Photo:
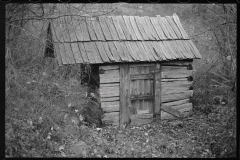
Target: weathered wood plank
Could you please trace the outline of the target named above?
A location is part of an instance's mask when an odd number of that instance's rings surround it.
[[[158,41],[152,41],[154,42],[150,43],[154,49],[154,50],[158,56],[160,60],[166,60],[167,58],[166,53],[168,52],[163,52],[162,48],[160,47],[160,43],[156,42]]]
[[[129,52],[125,43],[123,42],[121,42],[119,43],[123,51],[125,56],[127,57],[128,61],[133,61],[133,59]]]
[[[140,50],[141,48],[142,50],[146,57],[147,56],[148,56],[150,60],[151,61],[155,61],[155,60],[154,56],[150,53],[149,52],[151,51],[147,50],[149,48],[145,48],[142,41],[138,42]]]
[[[191,97],[193,93],[193,90],[187,90],[189,91],[184,91],[179,93],[167,94],[168,95],[162,94],[162,103],[167,102],[175,101],[185,99]]]
[[[101,104],[101,108],[102,108],[104,112],[119,112],[119,103],[121,102],[117,101],[113,101],[115,102],[102,102]]]
[[[103,83],[110,83],[119,82],[119,70],[107,70],[103,73],[105,74],[100,74],[100,84]]]
[[[73,54],[72,51],[70,44],[71,43],[63,43],[65,48],[67,59],[68,57],[68,62],[70,62],[70,64],[75,64],[76,62]]]
[[[124,53],[124,52],[120,44],[118,44],[122,42],[117,42],[115,41],[113,42],[116,47],[117,50],[120,56],[122,61],[128,61],[128,59]]]
[[[167,82],[180,81],[188,81],[188,78],[180,78],[178,79],[161,79],[161,82]],[[162,65],[162,67],[163,67],[163,66]]]
[[[194,52],[195,58],[202,58],[200,53],[199,52],[196,47],[190,39],[189,41],[186,42],[189,43],[190,49],[191,47],[193,54]]]
[[[175,101],[167,103],[162,103],[162,106],[170,107],[177,106],[188,103],[190,103],[190,99],[188,97],[187,99],[179,100],[180,101]],[[175,109],[176,109],[176,108],[175,107]]]
[[[98,40],[94,30],[93,25],[91,22],[91,20],[90,20],[86,21],[86,22],[89,33],[91,41],[92,40]]]
[[[179,18],[175,12],[173,15],[173,19],[176,24],[181,32],[182,35],[184,39],[189,39],[189,38],[184,29],[183,28],[183,27],[180,22]]]
[[[188,81],[176,81],[174,82],[168,82],[162,83],[162,94],[168,94],[177,93],[189,90],[190,86],[192,86],[192,82]]]
[[[128,16],[123,16],[123,18],[125,22],[130,33],[130,35],[132,40],[138,40],[136,35],[134,31],[130,21],[130,17]]]
[[[139,21],[140,23],[143,27],[145,32],[148,37],[149,40],[155,40],[152,36],[152,35],[149,31],[149,29],[145,21],[145,18],[143,17],[139,17]]]
[[[129,124],[130,122],[130,112],[129,108],[131,107],[130,94],[130,88],[129,90],[130,84],[129,66],[128,64],[121,64],[120,67],[120,123],[123,124]]]
[[[106,23],[112,36],[113,40],[119,40],[119,36],[118,35],[115,27],[113,23],[111,18],[109,17],[107,18],[106,19]]]
[[[152,50],[153,49],[150,49],[146,42],[142,41],[143,42],[140,42],[143,47],[145,50],[146,54],[150,57],[152,58],[149,58],[153,61],[158,60],[158,56],[156,59],[155,54]]]
[[[185,66],[192,65],[193,60],[183,60],[179,61],[165,61],[161,62],[161,65],[163,66]],[[163,67],[163,69],[164,68],[166,67]]]
[[[195,56],[191,49],[189,45],[186,41],[182,41],[181,43],[185,48],[190,57],[188,58],[195,58]]]
[[[117,97],[106,97],[102,98],[100,97],[101,102],[108,102],[119,101],[120,100],[119,96]]]
[[[79,50],[84,62],[85,63],[89,63],[90,61],[89,60],[84,46],[83,43],[78,43]]]
[[[154,49],[152,42],[153,41],[144,41],[143,43],[148,49],[150,53],[155,59],[156,60],[161,60],[161,58],[159,58],[157,53]]]
[[[113,112],[109,113],[104,113],[104,118],[101,120],[105,123],[115,125],[119,125],[119,112]]]
[[[141,23],[138,16],[134,16],[134,17],[136,24],[138,30],[140,35],[140,36],[143,38],[139,40],[149,40],[149,39],[146,33],[145,32],[144,28]],[[135,32],[136,34],[136,31]]]
[[[120,25],[117,20],[117,17],[113,16],[112,17],[111,16],[112,20],[117,32],[120,39],[121,40],[126,40],[126,38],[121,27],[120,26]]]
[[[183,67],[184,68],[178,68],[170,67],[169,65],[169,68],[165,68],[165,66],[162,71],[162,78],[170,79],[171,78],[185,78],[191,76],[192,76],[193,72],[192,70],[187,70],[187,69]]]
[[[166,18],[168,22],[174,31],[178,38],[178,39],[182,39],[183,37],[180,30],[178,28],[174,22],[173,17],[169,16],[166,16]]]
[[[172,46],[172,48],[176,54],[181,56],[181,59],[183,59],[187,58],[182,52],[181,50],[178,46],[176,42],[177,41],[169,41],[170,46]]]
[[[162,21],[162,17],[160,15],[156,15],[158,23],[161,28],[167,39],[172,39],[172,37],[169,32],[167,28],[165,26]]]
[[[167,59],[172,59],[175,58],[171,56],[165,48],[165,47],[162,41],[158,41],[160,42],[157,42],[159,47],[166,58]],[[156,42],[155,41],[155,43],[156,43]]]
[[[73,42],[77,41],[76,33],[75,32],[75,27],[74,29],[71,17],[67,16],[64,17],[64,18],[68,32],[69,32],[71,42]]]
[[[153,79],[154,77],[154,75],[152,74],[140,74],[136,75],[137,74],[134,75],[130,75],[130,79],[133,80],[140,80],[149,79]]]
[[[159,40],[162,38],[158,37],[158,35],[153,26],[151,22],[149,17],[148,16],[144,16],[145,20],[145,21],[147,25],[150,30],[149,30],[152,35],[152,36],[155,40]]]
[[[63,64],[67,64],[67,61],[65,59],[64,54],[60,49],[60,45],[62,44],[58,43],[55,43],[55,47],[54,49],[58,52],[55,52],[59,54],[58,55],[57,57],[59,57],[58,60],[59,58],[59,63],[60,65],[62,61]],[[59,30],[57,27],[58,27],[56,23],[58,22],[54,21],[53,21],[52,25],[53,24],[52,30],[53,36],[54,37],[56,38],[56,41],[60,41]]]
[[[132,48],[129,41],[126,41],[125,44],[129,53],[134,61],[139,61],[138,56],[135,55],[135,53]]]
[[[153,63],[148,63],[140,62],[142,63],[138,63],[132,64],[130,66],[131,68],[138,67],[152,67],[156,65]],[[134,73],[134,72],[133,71],[133,73]]]
[[[167,39],[159,25],[156,17],[150,17],[150,20],[153,25],[153,26],[156,31],[158,35],[161,40]]]
[[[137,26],[136,22],[133,16],[130,16],[130,23],[133,28],[133,30],[135,33],[138,40],[143,40],[142,35],[139,30]]]
[[[144,52],[144,48],[141,46],[141,42],[136,42],[136,46],[137,46],[139,50],[139,54],[141,54],[141,55],[144,59],[144,61],[150,61],[150,59],[148,55],[147,55],[145,50]]]
[[[99,70],[105,70],[103,71],[108,70],[114,70],[119,69],[119,65],[117,64],[113,64],[115,65],[103,65],[99,66]]]
[[[123,31],[127,40],[132,40],[130,32],[127,26],[124,21],[124,20],[122,16],[116,16],[118,22],[121,27],[121,28]]]
[[[86,54],[88,58],[90,63],[95,63],[98,61],[96,60],[95,59],[95,55],[93,54],[96,54],[92,52],[94,52],[92,49],[92,44],[91,46],[92,42],[86,42],[82,44],[84,45],[86,52]]]
[[[100,24],[100,25],[106,40],[113,40],[112,36],[108,27],[106,23],[106,18],[100,16],[99,18],[100,22],[99,20]]]
[[[111,60],[109,61],[116,62],[116,60],[113,56],[109,48],[108,43],[104,42],[105,43],[102,43],[105,50],[109,59]]]
[[[118,88],[120,84],[118,83],[108,83],[104,84],[100,84],[100,87],[109,87],[118,86]]]
[[[68,31],[67,32],[65,21],[63,17],[62,17],[58,19],[59,29],[60,34],[59,36],[61,41],[64,42],[68,42],[70,41],[70,37]],[[74,64],[75,62],[72,51],[70,45],[71,44],[66,43],[62,43],[64,44],[60,45],[60,50],[63,51],[63,55],[66,57],[64,57],[68,64]]]
[[[141,125],[151,123],[153,120],[153,114],[134,114],[136,115],[131,115],[131,125]]]
[[[137,56],[137,58],[141,61],[145,60],[144,59],[140,53],[138,52],[140,52],[137,46],[136,42],[132,41],[133,42],[129,42],[129,43],[131,46],[135,56]]]
[[[172,108],[169,106],[168,107],[163,105],[161,107],[162,110],[170,114],[179,118],[181,117],[181,113],[177,110]]]
[[[73,30],[74,30],[78,41],[83,41],[83,36],[79,23],[80,23],[78,18],[76,17],[72,18],[74,17],[70,16],[72,21]]]
[[[119,86],[115,86],[107,87],[100,86],[100,97],[104,98],[107,97],[115,97],[119,96]]]
[[[154,84],[154,99],[155,97],[154,104],[154,114],[160,114],[161,112],[160,113],[161,107],[161,72],[157,72],[155,73]],[[157,70],[161,70],[161,67],[159,63],[157,63],[155,69]],[[160,115],[159,115],[160,117],[162,116]]]
[[[99,21],[95,19],[96,20],[91,20],[91,21],[93,28],[98,40],[100,40],[104,41],[105,39],[105,38],[102,31]]]
[[[192,104],[190,103],[184,104],[185,106],[185,108],[179,109],[178,110],[181,114],[183,117],[187,116],[192,109]],[[161,119],[174,119],[177,118],[171,115],[166,112],[162,111],[161,114],[161,116],[162,114]],[[176,107],[175,105],[174,107]]]
[[[163,46],[166,51],[165,53],[167,53],[174,59],[180,58],[179,57],[179,56],[174,54],[174,53],[171,48],[171,46],[169,49],[168,42],[164,41],[162,41],[162,45],[163,43],[162,48]]]
[[[121,62],[121,59],[115,46],[114,43],[109,41],[108,44],[110,50],[113,56],[116,60],[117,62]]]
[[[166,18],[164,17],[162,17],[162,21],[166,28],[166,30],[167,28],[170,34],[173,39],[177,39],[178,38],[171,26],[168,22]]]
[[[104,63],[105,62],[110,62],[109,58],[108,57],[104,48],[103,47],[103,46],[102,42],[98,41],[95,42],[99,52]]]
[[[78,44],[76,43],[71,43],[72,52],[73,52],[75,60],[76,60],[76,63],[83,63],[82,56],[81,58],[80,52],[78,46]]]
[[[131,96],[131,100],[138,100],[149,99],[153,99],[154,98],[153,95],[141,94],[143,95],[133,95]]]
[[[83,37],[83,41],[90,41],[90,37],[88,31],[87,24],[86,23],[86,19],[83,19],[81,20],[79,26],[80,24],[81,32]]]

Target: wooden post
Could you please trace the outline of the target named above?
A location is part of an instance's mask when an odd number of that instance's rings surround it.
[[[120,78],[119,76],[120,83],[120,90],[119,88],[120,94],[120,124],[127,125],[130,123],[130,109],[129,109],[131,104],[130,99],[130,81],[129,68],[129,64],[120,64]]]
[[[155,118],[161,118],[161,67],[159,63],[157,63],[155,68],[155,72],[154,75],[155,73],[154,84],[154,113],[157,117]]]

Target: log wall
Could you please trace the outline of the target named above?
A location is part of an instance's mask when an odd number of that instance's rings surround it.
[[[161,92],[162,98],[162,106],[171,107],[174,109],[176,109],[185,116],[187,116],[192,108],[192,104],[190,101],[190,97],[192,97],[193,91],[192,89],[191,91],[192,82],[192,78],[188,78],[193,75],[192,65],[192,61],[170,61],[168,62],[163,62],[161,63],[162,67],[162,77],[161,82],[162,88]],[[167,119],[176,118],[164,111],[161,111],[161,119]]]
[[[101,120],[105,123],[116,125],[120,124],[119,123],[119,91],[120,87],[119,82],[119,65],[101,65],[103,66],[99,66],[100,82],[100,92],[101,108],[103,109],[104,113],[104,118]]]

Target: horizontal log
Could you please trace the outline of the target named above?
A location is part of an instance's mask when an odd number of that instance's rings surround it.
[[[139,67],[146,67],[155,66],[155,64],[153,63],[140,63],[136,64],[137,63],[133,64],[130,64],[130,68]]]
[[[119,111],[119,101],[115,101],[113,102],[102,102],[101,104],[101,108],[102,108],[104,112],[115,112]]]
[[[188,81],[188,78],[180,78],[178,79],[161,79],[161,82],[167,82],[180,81]]]
[[[192,64],[193,60],[184,60],[186,61],[183,60],[181,61],[165,61],[161,62],[161,65],[164,66],[189,66],[187,65]]]
[[[164,69],[163,67],[162,74],[162,79],[166,78],[169,79],[176,78],[174,79],[182,78],[186,78],[190,76],[192,76],[193,72],[192,70],[188,70],[185,68],[184,67],[178,68],[168,67],[170,68],[166,68]]]
[[[166,82],[162,83],[162,89],[161,93],[166,95],[167,94],[177,93],[189,90],[189,88],[192,84],[192,82],[190,81],[175,81],[173,82]]]
[[[103,117],[102,122],[109,124],[115,125],[119,125],[119,112],[111,112],[109,113],[104,113],[104,119]]]
[[[119,84],[119,70],[108,70],[103,73],[105,74],[100,74],[100,84],[105,83],[114,83],[118,82]]]
[[[131,124],[129,125],[139,125],[151,123],[153,120],[153,114],[138,114],[134,115],[131,115],[130,119],[131,117]]]
[[[107,87],[120,86],[120,84],[118,83],[104,83],[106,84],[102,83],[104,84],[100,84],[100,88],[103,87]]]
[[[101,65],[100,67],[99,65],[99,70],[105,70],[103,71],[110,70],[115,70],[119,69],[119,65]]]
[[[162,106],[166,106],[167,107],[172,106],[176,106],[188,103],[190,103],[190,99],[182,99],[184,100],[175,101],[167,103],[162,103]]]
[[[139,100],[148,99],[152,99],[155,97],[152,95],[132,95],[131,98],[131,100]]]
[[[180,92],[180,93],[166,94],[168,95],[162,94],[162,103],[166,102],[170,102],[175,101],[186,99],[192,96],[193,92],[193,90],[187,90],[189,91]]]
[[[101,102],[108,102],[119,101],[119,96],[115,97],[105,97],[101,98],[103,97],[100,98]]]
[[[152,74],[138,74],[136,75],[130,75],[130,79],[133,80],[139,80],[150,79],[154,79],[154,75]]]
[[[115,97],[119,96],[119,86],[113,86],[109,87],[100,87],[100,97],[102,98],[111,97]]]

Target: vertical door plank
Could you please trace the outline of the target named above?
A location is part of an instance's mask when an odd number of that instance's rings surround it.
[[[130,112],[129,108],[131,107],[130,96],[130,88],[129,90],[130,84],[130,79],[129,68],[129,64],[121,64],[120,67],[120,123],[125,125],[130,123]]]
[[[162,116],[158,114],[160,114],[161,106],[161,72],[158,71],[161,70],[161,67],[159,63],[157,63],[156,66],[154,82],[154,104],[155,102],[154,107],[154,114],[159,115],[160,117]]]

